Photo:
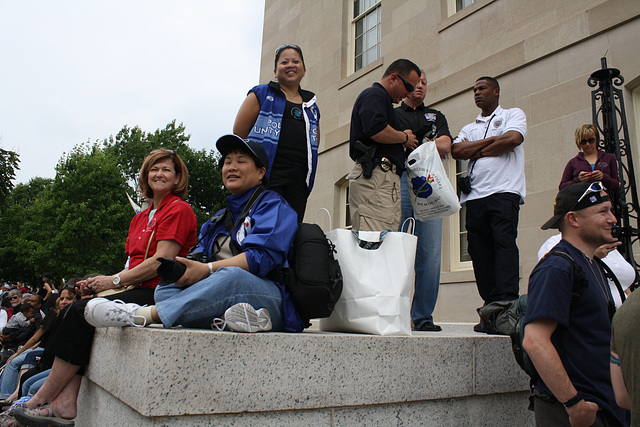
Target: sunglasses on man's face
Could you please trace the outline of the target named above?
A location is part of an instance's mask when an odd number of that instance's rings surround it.
[[[400,75],[396,73],[396,76],[403,82],[405,89],[409,92],[413,92],[415,89],[415,87],[409,82],[401,76]]]
[[[596,141],[595,137],[592,137],[587,139],[583,139],[580,141],[580,145],[593,144],[596,142]]]

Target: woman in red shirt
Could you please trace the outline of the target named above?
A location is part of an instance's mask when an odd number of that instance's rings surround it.
[[[83,294],[98,294],[112,300],[116,299],[142,305],[154,305],[154,290],[160,279],[157,275],[158,257],[185,256],[196,241],[196,219],[190,205],[182,200],[187,194],[188,182],[188,171],[184,163],[174,151],[166,149],[158,149],[151,152],[144,160],[139,176],[139,188],[144,196],[151,202],[151,206],[135,216],[131,222],[125,248],[129,258],[127,268],[111,275],[98,275],[78,283]],[[46,418],[57,423],[51,425],[71,425],[77,411],[77,399],[84,367],[89,363],[94,330],[84,319],[84,310],[88,298],[70,305],[57,319],[60,324],[48,344],[56,356],[49,377],[37,393],[23,407],[14,409],[14,415],[38,419]]]

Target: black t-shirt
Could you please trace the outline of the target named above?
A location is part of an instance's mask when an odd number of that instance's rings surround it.
[[[300,176],[305,180],[308,169],[308,162],[306,132],[306,126],[303,115],[302,104],[298,104],[286,101],[285,109],[283,113],[281,132],[279,137],[278,144],[270,178],[283,178],[291,179],[292,175],[297,177]]]
[[[411,129],[414,134],[419,138],[421,144],[425,131],[430,132],[435,130],[429,139],[434,139],[441,136],[448,136],[453,140],[449,130],[447,121],[445,117],[440,111],[425,107],[423,103],[414,109],[404,102],[400,106],[395,109],[398,124],[401,129]],[[413,150],[407,149],[406,153],[407,155]]]
[[[397,144],[378,144],[371,138],[389,125],[400,131],[391,99],[386,89],[380,83],[376,82],[370,87],[361,92],[355,101],[352,113],[350,127],[350,157],[355,161],[361,154],[355,146],[355,141],[358,140],[369,146],[376,144],[376,158],[387,157],[398,167],[399,171],[404,170],[404,154],[403,141]]]

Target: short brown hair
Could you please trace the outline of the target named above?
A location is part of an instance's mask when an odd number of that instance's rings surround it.
[[[591,124],[585,124],[578,127],[575,132],[575,142],[579,150],[581,150],[581,145],[580,143],[582,139],[588,139],[595,136],[596,142],[596,149],[600,140],[599,136],[599,132],[595,125]]]
[[[173,161],[175,171],[178,176],[179,173],[179,181],[172,191],[173,194],[183,199],[187,196],[188,192],[189,173],[187,167],[179,156],[173,150],[162,148],[151,151],[145,158],[139,173],[138,182],[138,188],[143,195],[148,198],[153,198],[153,192],[148,183],[148,174],[152,166],[161,161],[168,159]]]

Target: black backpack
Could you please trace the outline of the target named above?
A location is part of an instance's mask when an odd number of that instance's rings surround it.
[[[316,224],[300,223],[294,239],[292,255],[289,261],[291,267],[287,269],[274,270],[268,275],[269,279],[282,283],[291,295],[297,311],[308,328],[310,319],[329,317],[333,310],[341,294],[343,286],[343,278],[338,261],[334,258],[335,248],[332,242],[328,240],[321,228]]]
[[[539,376],[530,358],[524,349],[522,345],[524,338],[525,320],[527,305],[527,294],[519,296],[516,305],[516,314],[517,320],[514,333],[510,334],[512,342],[512,347],[514,355],[518,364],[531,378],[534,383],[539,377]],[[555,250],[548,253],[545,257],[550,256],[560,256],[565,259],[571,264],[573,276],[572,295],[571,307],[578,302],[588,284],[584,271],[570,255],[561,251]]]

